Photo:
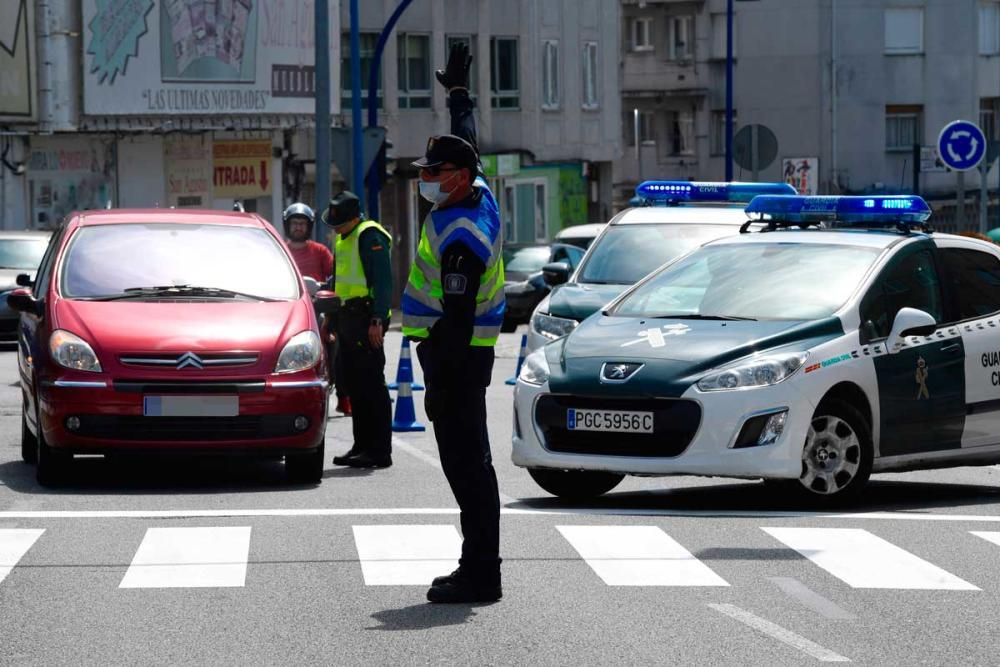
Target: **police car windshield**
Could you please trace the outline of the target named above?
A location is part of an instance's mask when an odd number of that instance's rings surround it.
[[[665,263],[708,241],[722,236],[737,233],[737,225],[726,225],[665,223],[661,224],[630,224],[610,226],[596,243],[581,268],[578,282],[587,283],[632,285]]]
[[[612,315],[651,317],[670,317],[733,318],[763,320],[811,320],[830,316],[847,301],[879,254],[879,249],[844,245],[774,243],[723,244],[704,247],[669,267],[627,295],[613,310]]]

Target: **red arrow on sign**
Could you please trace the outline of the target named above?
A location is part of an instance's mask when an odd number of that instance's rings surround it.
[[[266,191],[269,183],[267,168],[267,161],[263,159],[260,163],[261,167],[260,166],[261,171],[260,186],[262,190]]]

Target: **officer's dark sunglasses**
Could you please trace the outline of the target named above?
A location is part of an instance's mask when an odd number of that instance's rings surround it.
[[[458,171],[460,168],[443,168],[439,166],[429,166],[423,168],[430,176],[435,177],[443,172]]]

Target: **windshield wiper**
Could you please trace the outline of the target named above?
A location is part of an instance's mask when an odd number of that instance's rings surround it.
[[[127,288],[120,294],[93,297],[89,300],[100,301],[109,301],[180,295],[187,296],[203,296],[227,298],[238,298],[269,302],[278,301],[273,298],[221,288],[186,285],[168,285],[164,286],[136,287]]]
[[[757,321],[757,318],[723,315],[701,314],[659,314],[657,315],[645,315],[644,317],[652,319],[676,319],[699,320],[726,321]]]

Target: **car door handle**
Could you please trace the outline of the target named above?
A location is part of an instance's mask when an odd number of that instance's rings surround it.
[[[941,352],[956,352],[960,351],[962,346],[958,343],[953,343],[944,346],[941,348]]]

